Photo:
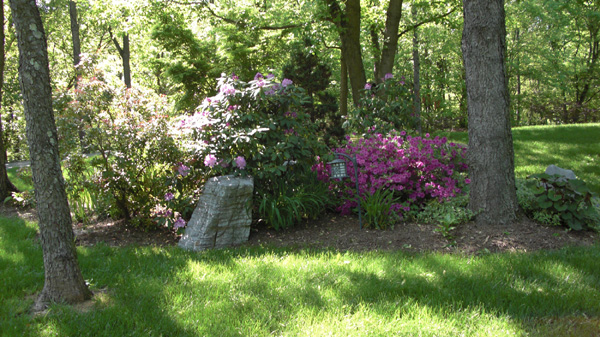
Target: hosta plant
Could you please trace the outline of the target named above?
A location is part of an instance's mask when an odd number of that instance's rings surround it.
[[[535,201],[539,210],[548,214],[549,216],[556,215],[560,218],[561,223],[574,230],[580,230],[595,227],[591,220],[597,219],[597,211],[592,202],[593,198],[598,196],[589,189],[585,182],[579,179],[567,179],[561,175],[551,175],[544,173],[528,176],[536,182],[532,187],[532,189],[536,197]]]

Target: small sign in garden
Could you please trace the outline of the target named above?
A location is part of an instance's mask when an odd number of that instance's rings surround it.
[[[253,179],[249,177],[242,177],[227,175],[212,178],[208,180],[194,212],[179,243],[180,248],[197,251],[214,248],[221,248],[243,243],[248,240],[252,216],[250,206],[253,190]]]

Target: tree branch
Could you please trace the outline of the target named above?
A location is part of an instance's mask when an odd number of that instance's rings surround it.
[[[113,36],[111,28],[109,26],[108,31],[109,33],[111,38],[114,43],[117,50],[121,56],[122,58],[123,54],[123,50],[120,45],[117,39]]]
[[[171,0],[170,2],[175,4],[182,5],[202,5],[212,16],[221,20],[227,23],[240,27],[245,27],[249,26],[246,23],[222,16],[218,14],[210,7],[206,1],[181,2],[176,0]],[[266,25],[264,26],[258,26],[252,27],[261,30],[281,30],[294,28],[298,28],[303,26],[303,24],[287,24],[289,25],[275,26]]]
[[[432,17],[427,19],[412,26],[399,33],[398,37],[400,37],[405,34],[423,25],[440,19],[448,16],[457,10],[457,8],[454,8],[448,12],[447,13]]]

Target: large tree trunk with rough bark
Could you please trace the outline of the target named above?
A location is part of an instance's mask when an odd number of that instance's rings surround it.
[[[506,43],[505,13],[503,0],[463,0],[464,26],[462,41],[462,50],[466,73],[468,113],[469,146],[468,150],[469,172],[471,179],[469,209],[479,212],[476,219],[478,223],[505,225],[516,219],[518,207],[516,195],[514,172],[514,157],[512,137],[510,126],[509,99],[507,79],[505,65]]]
[[[59,158],[57,132],[53,112],[46,39],[40,15],[35,0],[10,0],[10,4],[18,40],[19,54],[19,76],[25,113],[27,138],[29,147],[35,195],[39,220],[39,226],[45,272],[45,281],[43,289],[33,309],[40,310],[52,302],[75,303],[89,299],[92,295],[83,278],[78,265],[71,219]]]

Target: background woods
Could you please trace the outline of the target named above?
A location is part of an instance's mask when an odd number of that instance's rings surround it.
[[[339,112],[330,116],[346,116],[348,107],[358,104],[365,83],[379,83],[388,72],[411,90],[419,89],[418,101],[410,104],[420,107],[423,131],[466,127],[466,93],[460,43],[463,21],[460,1],[347,1],[329,0],[290,2],[284,1],[155,1],[117,2],[50,0],[40,2],[39,6],[48,37],[52,86],[57,93],[74,87],[77,76],[101,76],[106,83],[143,86],[166,96],[175,106],[176,113],[192,112],[206,96],[214,93],[215,80],[220,74],[233,72],[246,81],[260,71],[282,75],[283,66],[294,61],[294,52],[301,48],[330,68],[331,76],[325,91],[341,105]],[[512,125],[526,125],[598,121],[598,106],[600,5],[597,1],[537,0],[505,0],[506,17],[507,69],[510,99],[510,116]],[[5,65],[2,102],[3,134],[9,160],[27,159],[27,147],[24,136],[24,122],[17,76],[17,52],[12,16],[5,1]],[[80,52],[89,72],[73,67],[73,63],[79,63]]]

